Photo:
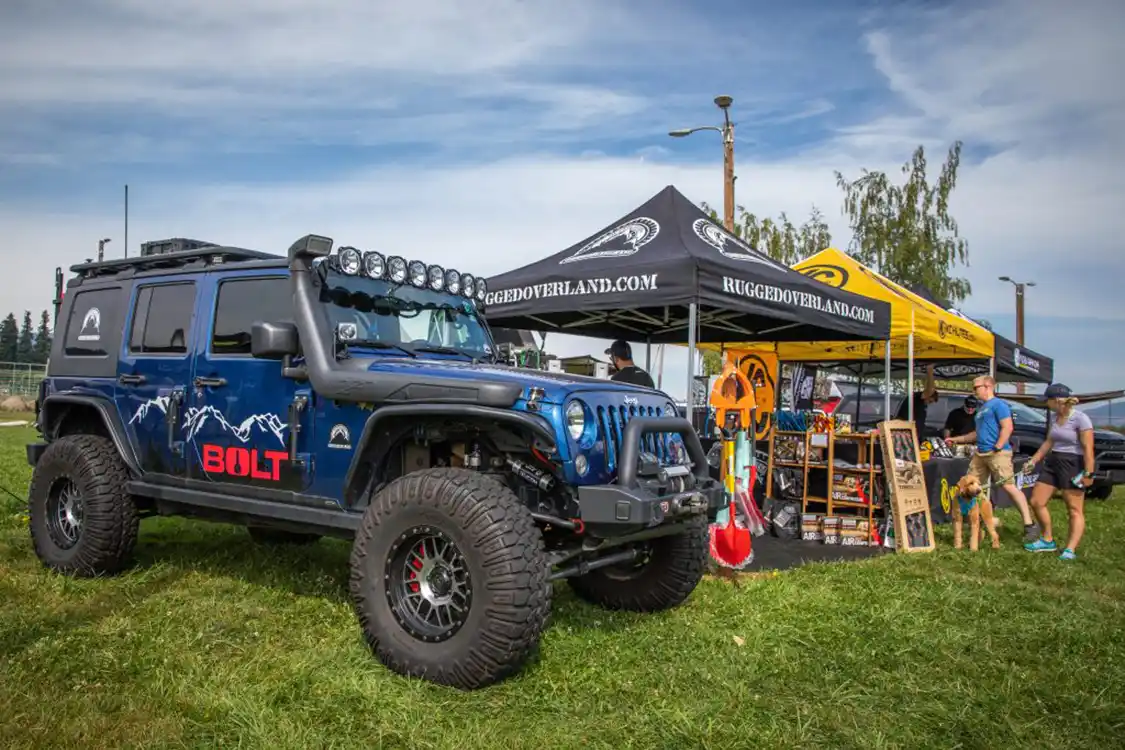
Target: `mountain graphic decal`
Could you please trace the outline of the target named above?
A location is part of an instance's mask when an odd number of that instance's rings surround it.
[[[342,424],[337,424],[331,429],[329,437],[329,447],[338,448],[350,448],[351,444],[350,433],[346,425]]]
[[[248,443],[255,434],[271,434],[281,447],[285,448],[285,432],[288,425],[275,414],[270,413],[254,414],[235,424],[228,420],[224,414],[213,406],[191,407],[184,413],[182,429],[186,434],[186,440],[193,441],[207,421],[212,420],[242,443]],[[131,424],[143,422],[154,407],[162,414],[166,414],[169,401],[169,396],[159,396],[142,403],[128,422]]]

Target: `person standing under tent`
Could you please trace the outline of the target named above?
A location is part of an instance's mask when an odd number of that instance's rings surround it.
[[[943,437],[947,441],[951,438],[965,435],[973,431],[975,424],[974,415],[980,401],[973,395],[969,395],[964,400],[963,405],[950,411],[943,427]]]
[[[655,388],[654,383],[650,375],[643,369],[636,366],[632,358],[631,346],[625,340],[616,340],[605,352],[610,358],[616,371],[610,379],[614,381],[628,383],[649,388]]]
[[[936,402],[939,398],[934,379],[934,372],[932,366],[927,368],[927,381],[922,391],[913,393],[913,420],[915,425],[918,440],[922,441],[925,437],[927,432],[926,423],[929,404]],[[910,407],[910,400],[904,399],[895,417],[898,420],[907,421]]]
[[[1040,462],[1045,462],[1032,491],[1031,505],[1043,529],[1042,537],[1025,545],[1025,549],[1034,552],[1055,551],[1057,547],[1053,537],[1052,523],[1047,504],[1055,490],[1060,490],[1066,503],[1070,521],[1067,543],[1059,558],[1063,560],[1075,560],[1075,551],[1085,531],[1084,498],[1086,489],[1092,484],[1095,467],[1093,424],[1088,415],[1073,408],[1078,402],[1066,385],[1056,383],[1049,386],[1044,393],[1048,406],[1054,414],[1047,439],[1031,458],[1025,471],[1029,471]]]
[[[991,479],[999,483],[1019,510],[1024,524],[1025,542],[1032,542],[1039,538],[1039,528],[1033,518],[1026,498],[1016,483],[1010,436],[1014,429],[1011,409],[1007,403],[995,395],[995,378],[986,375],[976,378],[973,383],[973,391],[981,403],[974,416],[975,430],[965,435],[951,438],[948,442],[954,444],[977,444],[977,452],[970,461],[969,473],[984,485]]]

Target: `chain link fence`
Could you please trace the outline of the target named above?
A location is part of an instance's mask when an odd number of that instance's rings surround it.
[[[46,375],[46,366],[41,364],[6,362],[0,362],[0,401],[11,396],[19,396],[33,401],[37,395],[39,383]]]

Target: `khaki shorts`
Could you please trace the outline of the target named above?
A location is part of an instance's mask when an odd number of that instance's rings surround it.
[[[1015,474],[1013,462],[1013,455],[1011,450],[1006,450],[985,454],[975,453],[970,460],[969,474],[974,477],[983,484],[987,483],[991,477],[996,484],[1004,486],[1015,483]]]

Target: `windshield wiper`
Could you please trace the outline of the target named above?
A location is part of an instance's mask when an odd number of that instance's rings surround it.
[[[469,352],[451,347],[435,345],[416,346],[415,351],[429,353],[437,353],[459,355],[464,356],[469,358],[473,364],[478,364],[484,359]],[[487,361],[492,361],[490,357]]]
[[[473,356],[462,350],[451,347],[436,345],[423,345],[415,348],[414,351],[420,352],[450,354],[466,356],[470,357]]]
[[[404,353],[413,358],[418,358],[415,350],[404,346],[376,340],[366,339],[354,339],[349,341],[344,342],[348,347],[357,346],[378,349],[396,349]]]

